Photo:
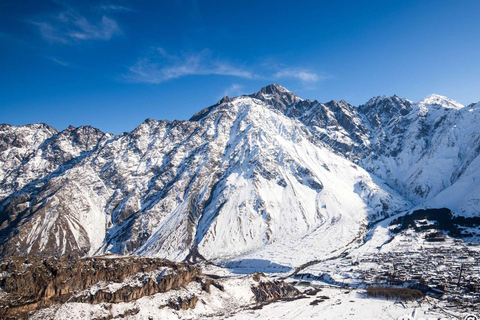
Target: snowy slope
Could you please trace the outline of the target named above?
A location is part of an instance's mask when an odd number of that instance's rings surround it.
[[[243,253],[254,251],[279,241],[294,243],[313,232],[322,235],[325,228],[337,229],[346,236],[340,241],[330,241],[332,246],[342,246],[354,239],[368,219],[376,219],[409,206],[394,191],[382,185],[377,185],[365,171],[324,148],[319,148],[310,142],[301,124],[265,106],[262,101],[249,97],[241,97],[219,105],[194,124],[184,124],[196,127],[186,143],[197,144],[189,146],[191,154],[179,156],[175,180],[168,186],[176,195],[164,190],[149,202],[148,206],[129,220],[125,227],[112,230],[112,239],[106,248],[110,250],[124,246],[117,237],[137,227],[150,235],[134,253],[165,256],[171,259],[184,259],[190,252],[190,247],[207,259],[228,259]],[[318,255],[321,251],[312,250],[308,258]],[[150,219],[143,225],[139,225],[146,214]],[[320,238],[314,236],[312,242],[321,243]],[[392,207],[386,210],[382,203],[388,203]],[[165,212],[165,204],[170,204],[169,212]],[[136,238],[128,238],[127,243],[133,242]],[[144,155],[142,161],[148,161],[148,155]],[[153,178],[157,182],[163,175]],[[158,223],[149,225],[152,220]]]
[[[292,267],[342,251],[362,240],[367,224],[424,203],[434,206],[444,204],[466,214],[478,214],[478,156],[480,151],[479,104],[464,107],[450,99],[434,95],[416,103],[397,97],[377,97],[357,108],[343,101],[323,103],[301,99],[280,85],[269,85],[253,95],[222,99],[219,103],[197,113],[188,121],[157,121],[148,119],[131,132],[115,136],[90,127],[69,128],[61,132],[42,124],[17,127],[6,125],[0,127],[1,182],[0,187],[0,253],[5,256],[16,254],[59,255],[69,253],[80,256],[104,253],[155,255],[175,260],[210,259],[239,266],[248,261],[264,265]],[[473,192],[461,193],[466,187]]]
[[[2,199],[13,191],[15,187],[14,182],[18,185],[23,183],[16,182],[16,175],[19,176],[16,172],[23,162],[27,162],[42,144],[48,139],[58,132],[56,129],[43,124],[35,124],[17,127],[5,124],[0,125],[0,179],[1,183],[0,188],[0,199]],[[45,169],[38,160],[38,162],[28,167],[23,170],[29,172],[23,176],[34,176],[43,174]]]
[[[480,128],[478,114],[478,105],[467,108],[452,100],[438,95],[432,95],[417,103],[412,103],[407,100],[401,100],[400,102],[387,104],[389,106],[401,104],[403,108],[394,117],[387,117],[377,124],[377,128],[373,130],[371,146],[375,146],[369,156],[361,160],[360,164],[368,170],[378,175],[392,185],[415,204],[419,204],[438,195],[441,191],[451,186],[463,175],[472,161],[479,155],[480,151],[477,147],[480,142]],[[373,109],[375,113],[382,114],[383,110],[378,107],[378,102],[371,100],[363,109]],[[469,214],[478,213],[478,207],[471,207],[467,210]],[[460,208],[461,204],[455,207]]]
[[[225,286],[228,291],[222,292],[215,288],[211,294],[204,293],[198,288],[190,285],[185,289],[174,291],[170,294],[157,294],[153,296],[141,298],[133,302],[108,305],[106,304],[69,303],[40,310],[34,313],[30,319],[34,320],[49,319],[61,319],[84,320],[113,316],[119,318],[129,311],[133,310],[127,319],[175,320],[180,319],[210,319],[214,320],[233,319],[317,319],[325,320],[336,319],[398,319],[402,316],[406,319],[445,319],[445,312],[431,307],[435,304],[427,301],[420,305],[416,302],[403,303],[380,299],[373,299],[366,297],[365,290],[348,290],[337,288],[326,288],[319,292],[317,296],[306,296],[305,298],[283,301],[257,306],[253,302],[253,295],[250,288],[251,281],[242,279],[228,281]],[[169,298],[179,296],[187,296],[193,292],[200,298],[194,310],[174,310],[170,308],[159,308],[167,303]],[[320,297],[329,297],[321,300]]]
[[[322,254],[326,250],[332,250],[345,245],[357,237],[366,223],[402,209],[409,205],[385,185],[375,183],[368,173],[343,158],[331,153],[325,148],[316,146],[309,141],[300,124],[274,111],[266,110],[261,102],[245,97],[237,99],[228,106],[229,112],[237,114],[231,128],[229,144],[224,156],[224,165],[220,167],[225,178],[215,189],[215,196],[220,200],[214,200],[206,209],[200,221],[195,240],[199,245],[199,250],[206,258],[233,257],[243,253],[258,250],[269,251],[273,243],[286,246],[289,250],[282,250],[285,258],[304,244],[311,249],[305,258],[296,257],[297,264]],[[278,260],[285,262],[281,255],[276,255]],[[384,203],[391,207],[385,210]]]

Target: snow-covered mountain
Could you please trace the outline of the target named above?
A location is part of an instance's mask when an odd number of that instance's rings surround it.
[[[3,256],[23,254],[58,256],[65,254],[84,256],[108,252],[151,255],[177,260],[195,260],[201,258],[223,261],[243,259],[261,259],[293,266],[343,250],[363,238],[368,224],[419,205],[446,206],[458,212],[471,215],[478,214],[480,197],[479,157],[480,149],[480,103],[466,107],[445,97],[433,95],[417,103],[397,97],[377,97],[356,108],[343,100],[324,103],[301,99],[280,85],[270,85],[251,95],[224,99],[194,115],[189,121],[157,121],[148,119],[131,132],[115,136],[90,127],[69,128],[60,132],[44,124],[21,126],[0,125],[0,251]]]
[[[369,141],[372,152],[358,163],[367,170],[376,174],[394,187],[409,200],[418,205],[437,196],[440,192],[454,185],[461,178],[471,180],[467,189],[460,192],[468,192],[471,197],[466,197],[462,200],[452,193],[453,187],[447,196],[442,197],[444,202],[436,206],[446,206],[453,210],[467,214],[479,213],[480,206],[473,206],[468,202],[480,200],[480,193],[471,193],[469,189],[478,187],[471,175],[475,173],[466,170],[480,154],[480,108],[478,104],[467,108],[448,98],[436,95],[432,95],[417,103],[396,97],[388,98],[375,98],[359,108],[368,117],[372,129]]]

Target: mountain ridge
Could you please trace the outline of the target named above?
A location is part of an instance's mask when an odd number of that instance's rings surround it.
[[[240,256],[274,260],[292,265],[319,258],[361,240],[368,224],[423,204],[439,205],[442,191],[457,194],[466,187],[472,187],[472,192],[449,202],[453,210],[466,215],[478,215],[480,191],[470,180],[476,177],[476,169],[480,149],[472,147],[480,140],[480,109],[478,105],[467,108],[443,108],[436,97],[415,103],[397,96],[372,98],[364,105],[355,107],[342,100],[324,103],[302,99],[278,84],[272,84],[253,94],[223,99],[184,121],[162,121],[147,119],[131,132],[114,135],[86,126],[59,131],[47,125],[0,126],[0,182],[0,254],[5,257],[15,253],[54,256],[69,254],[81,256],[109,253],[154,255],[181,261],[193,255],[211,260],[230,260]],[[292,251],[299,244],[312,250],[293,260]],[[340,234],[345,239],[336,243]]]

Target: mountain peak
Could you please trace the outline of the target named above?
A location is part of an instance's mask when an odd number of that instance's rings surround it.
[[[467,104],[467,108],[474,108],[479,107],[480,109],[480,101],[476,102],[474,102],[468,105]]]
[[[270,105],[274,107],[284,113],[286,113],[288,109],[299,102],[304,101],[293,93],[282,86],[278,84],[271,84],[264,87],[259,91],[250,96],[251,97],[261,100]]]
[[[373,97],[369,100],[367,101],[366,106],[373,105],[380,103],[390,102],[399,103],[405,103],[409,102],[412,103],[411,101],[405,98],[403,98],[395,94],[391,96],[381,95]]]
[[[458,110],[464,107],[463,105],[454,100],[444,96],[436,94],[431,94],[419,102],[420,105],[437,105],[441,106],[445,108],[453,109],[457,109]]]
[[[261,89],[257,94],[259,93],[270,94],[279,94],[288,93],[292,94],[289,90],[284,87],[280,85],[275,83],[276,84],[271,84],[262,88]]]
[[[412,109],[412,102],[407,99],[396,96],[398,95],[388,96],[382,95],[384,96],[378,96],[371,98],[366,104],[358,106],[358,110],[366,116],[371,127],[376,129],[382,127],[386,124],[392,119],[397,119],[402,116],[409,114]]]
[[[217,102],[217,104],[220,104],[228,102],[232,100],[230,97],[226,96],[225,95],[222,99]]]
[[[303,100],[287,89],[281,85],[277,84],[271,84],[261,88],[261,90],[250,96],[267,102],[284,100],[297,101],[301,101]]]

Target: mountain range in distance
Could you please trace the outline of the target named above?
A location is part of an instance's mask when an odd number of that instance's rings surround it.
[[[160,121],[148,119],[132,131],[114,135],[88,126],[72,127],[60,131],[41,123],[22,126],[0,125],[0,256],[83,257],[107,254],[142,255],[191,262],[205,260],[242,267],[267,265],[290,269],[357,247],[368,240],[369,227],[380,221],[424,208],[449,208],[457,217],[478,218],[480,209],[480,102],[464,106],[446,97],[432,95],[418,102],[395,96],[376,96],[363,105],[353,106],[342,100],[324,103],[302,99],[278,84],[272,84],[253,94],[223,99],[214,105],[200,111],[187,121]]]

